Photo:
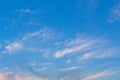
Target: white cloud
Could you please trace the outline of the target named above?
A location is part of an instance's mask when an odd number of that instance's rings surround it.
[[[69,71],[81,68],[80,66],[76,66],[67,68],[59,69],[59,71]]]
[[[97,73],[86,77],[81,80],[94,80],[99,78],[104,77],[110,73],[107,72],[99,72],[101,73]]]
[[[87,36],[83,34],[79,36],[74,39],[73,38],[70,40],[66,40],[65,42],[65,46],[71,46],[83,44],[89,42],[87,41],[91,41],[92,40],[88,37],[85,37]]]
[[[83,54],[82,56],[78,57],[78,61],[86,60],[91,59],[95,59],[95,58],[99,59],[112,57],[119,56],[120,56],[118,52],[119,49],[112,47],[114,48],[110,47],[104,47],[102,48],[98,48],[91,51],[89,51]],[[103,50],[103,48],[104,48],[104,49]]]
[[[50,52],[52,54],[53,53],[53,49],[56,50],[56,45],[55,44],[58,40],[59,36],[58,33],[57,33],[51,29],[50,29],[46,27],[43,28],[37,31],[31,32],[26,33],[28,32],[26,32],[23,36],[20,41],[24,44],[25,51],[29,51],[33,53],[41,53],[42,55],[42,57],[46,58],[51,57]]]
[[[33,76],[31,75],[32,76],[25,75],[27,76],[23,75],[15,74],[11,76],[10,75],[10,74],[2,72],[0,72],[0,80],[49,80],[51,79],[40,77]]]
[[[14,43],[11,43],[5,47],[6,50],[11,53],[11,52],[19,50],[23,48],[23,45],[21,43],[17,42],[12,42]]]
[[[111,8],[110,18],[107,20],[111,23],[115,22],[120,21],[120,4],[119,4],[115,5],[115,6],[112,10]]]
[[[29,65],[32,66],[32,67],[37,65],[38,64],[35,60],[34,62],[30,62]]]
[[[38,77],[34,77],[26,76],[21,76],[17,75],[12,79],[15,80],[50,80],[50,79]]]
[[[31,12],[30,9],[22,9],[22,11],[27,13]]]
[[[87,53],[83,54],[83,56],[79,59],[83,60],[88,59],[92,56],[92,53]]]
[[[71,64],[72,59],[69,59],[65,62],[69,64],[70,62]]]
[[[52,30],[46,27],[44,28],[43,28],[37,31],[28,33],[26,32],[18,41],[10,42],[5,42],[8,44],[5,46],[4,47],[5,50],[2,50],[3,53],[10,53],[22,50],[23,51],[29,51],[33,53],[42,53],[42,56],[46,58],[52,50],[49,48],[55,48],[54,42],[55,43],[57,41],[57,37],[58,37],[57,33],[56,33]]]
[[[77,80],[70,77],[64,76],[66,77],[61,77],[60,80]]]
[[[105,71],[104,71],[90,75],[82,79],[83,80],[96,80],[107,77],[108,76],[114,75],[120,72],[116,71],[113,71],[107,70]]]
[[[93,41],[89,41],[85,43],[78,46],[79,42],[77,45],[77,46],[72,47],[63,49],[64,50],[59,50],[55,53],[55,57],[58,58],[63,57],[63,56],[68,54],[77,52],[83,50],[84,50],[93,45],[98,41],[94,40]],[[76,42],[75,41],[75,43],[76,43]]]
[[[48,62],[46,63],[41,63],[41,65],[49,65],[53,64]]]
[[[37,31],[30,33],[25,34],[22,38],[22,40],[25,40],[30,39],[34,37],[37,37],[41,39],[48,40],[55,38],[54,39],[56,38],[56,34],[51,30],[49,28],[45,27],[46,28],[41,29],[38,31]]]
[[[110,46],[109,43],[111,43],[105,40],[94,38],[94,39],[86,37],[87,36],[81,36],[83,37],[73,39],[68,41],[69,40],[65,40],[63,44],[65,45],[61,45],[61,49],[56,50],[55,54],[54,55],[55,58],[60,58],[64,56],[69,54],[72,55],[76,54],[76,55],[81,52],[82,53],[78,55],[77,59],[78,61],[92,59],[98,58],[96,59],[108,58],[113,57],[120,56],[119,53],[119,47],[114,46]],[[66,62],[69,63],[69,61]]]
[[[36,70],[38,72],[43,71],[49,68],[45,66],[41,68]]]
[[[31,10],[26,8],[27,9],[16,10],[16,12],[27,13],[31,13],[32,11]]]

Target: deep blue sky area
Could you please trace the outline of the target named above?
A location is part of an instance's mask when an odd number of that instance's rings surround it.
[[[10,79],[15,80],[30,80],[28,79],[35,80],[120,80],[120,62],[119,64],[120,58],[120,42],[119,44],[120,38],[120,0],[11,0],[4,0],[0,2],[0,80],[6,80]]]
[[[26,9],[35,10],[40,12],[40,15],[37,16],[40,16],[39,20],[45,24],[48,25],[52,26],[56,26],[60,28],[68,30],[68,29],[72,30],[72,32],[74,31],[75,33],[79,31],[81,29],[82,29],[81,32],[87,31],[87,29],[90,33],[93,32],[99,32],[95,30],[97,29],[101,32],[112,32],[107,29],[112,30],[114,29],[106,26],[110,26],[113,24],[109,25],[106,18],[110,17],[109,16],[109,13],[112,7],[113,9],[114,5],[117,5],[119,1],[109,0],[109,3],[108,1],[100,0],[74,0],[76,1],[68,0],[62,0],[58,1],[54,0],[43,1],[39,0],[31,0],[29,1],[4,1],[2,2],[1,0],[0,10],[1,14],[8,13],[4,16],[7,17],[13,16],[14,15],[9,15],[10,12],[20,9]],[[118,28],[118,25],[114,25],[112,26],[117,26]],[[114,31],[117,32],[118,29]],[[76,31],[77,29],[78,31]]]

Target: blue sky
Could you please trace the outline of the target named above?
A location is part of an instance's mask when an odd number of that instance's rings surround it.
[[[10,1],[0,1],[0,80],[12,79],[13,80],[120,80],[120,42],[119,44],[120,38],[120,1],[118,0],[73,0],[62,0],[58,1],[54,0],[46,0],[48,1],[40,0],[36,0],[22,1],[24,0],[16,1],[14,0]]]

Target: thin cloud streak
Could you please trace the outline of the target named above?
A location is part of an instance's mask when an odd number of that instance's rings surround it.
[[[113,71],[108,70],[104,71],[94,74],[88,76],[82,79],[83,80],[96,80],[107,77],[108,76],[114,75],[120,72],[118,71]]]
[[[120,20],[120,4],[118,4],[116,5],[115,6],[112,10],[111,8],[110,17],[108,20],[109,23],[119,22]]]
[[[99,59],[113,57],[119,57],[120,56],[118,50],[120,49],[113,47],[114,48],[110,47],[105,47],[105,49],[101,48],[99,48],[90,52],[88,52],[84,53],[80,58],[79,56],[79,61],[81,61],[91,59]]]
[[[40,77],[32,76],[23,75],[15,74],[11,76],[10,75],[8,71],[8,73],[0,72],[0,80],[50,80],[52,79]]]
[[[72,67],[60,69],[57,71],[69,71],[78,69],[82,68],[79,66],[76,66]]]
[[[77,52],[81,50],[85,49],[95,44],[96,42],[97,41],[93,41],[86,43],[79,46],[77,46],[70,48],[66,48],[62,50],[58,50],[55,54],[55,57],[58,58],[63,57],[65,55],[72,53]]]
[[[17,51],[23,48],[23,45],[21,43],[17,42],[12,42],[14,43],[11,43],[5,47],[6,51],[10,53],[15,52],[13,51]]]
[[[57,36],[57,34],[55,33],[50,29],[46,27],[42,29],[41,29],[38,31],[33,32],[29,33],[26,33],[22,38],[22,40],[26,40],[30,39],[34,37],[36,37],[46,40],[55,39]]]

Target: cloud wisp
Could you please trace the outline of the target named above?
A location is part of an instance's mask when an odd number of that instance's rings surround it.
[[[82,60],[93,58],[103,58],[110,57],[114,57],[118,55],[119,55],[119,48],[114,46],[109,46],[109,43],[104,40],[100,39],[102,40],[98,39],[94,39],[85,37],[81,38],[80,36],[80,38],[76,38],[71,40],[72,41],[67,41],[67,44],[65,40],[65,45],[62,45],[62,47],[65,47],[56,51],[54,57],[57,58],[61,58],[63,57],[72,54],[70,55],[74,54],[72,55],[76,54],[79,54],[80,56],[79,58]]]
[[[17,41],[10,43],[6,46],[5,47],[6,52],[12,53],[13,52],[21,50],[25,51],[29,51],[35,53],[44,53],[43,56],[45,57],[49,55],[53,55],[55,59],[56,58],[61,58],[65,56],[74,55],[75,53],[75,55],[79,53],[80,57],[81,60],[90,59],[91,57],[96,58],[103,58],[107,57],[116,56],[118,53],[118,49],[115,47],[108,46],[109,43],[105,43],[105,41],[101,39],[102,40],[95,38],[97,39],[93,38],[89,38],[86,36],[82,36],[75,38],[70,39],[72,40],[66,39],[64,39],[62,43],[63,44],[55,45],[54,44],[59,41],[59,35],[52,30],[49,30],[51,29],[44,27],[46,28],[40,29],[39,31],[31,32],[33,33],[28,33],[24,34],[22,38],[17,42]]]
[[[95,50],[84,53],[83,55],[79,57],[79,61],[83,60],[92,59],[101,59],[106,58],[113,57],[117,56],[116,57],[120,56],[118,50],[120,49],[116,48],[108,47],[103,48],[105,47],[101,48],[99,48]]]
[[[111,8],[110,17],[108,20],[110,23],[119,22],[120,20],[120,4],[116,4],[114,8],[112,10]]]
[[[75,66],[73,67],[72,67],[60,69],[57,71],[70,71],[82,68],[79,66]]]
[[[72,53],[77,52],[84,49],[89,47],[95,43],[94,41],[92,42],[90,42],[82,45],[69,48],[64,49],[56,52],[55,55],[56,58],[59,58],[64,56],[65,55]]]
[[[41,77],[37,77],[33,76],[32,78],[32,76],[28,76],[16,74],[17,75],[10,76],[2,72],[0,74],[0,80],[49,80],[51,79]]]
[[[107,70],[106,71],[98,72],[99,73],[92,74],[82,79],[83,80],[98,80],[104,78],[108,77],[107,76],[115,75],[120,72],[116,71],[113,71]]]
[[[23,48],[23,45],[21,43],[17,42],[12,42],[14,43],[11,43],[5,47],[6,51],[10,53],[15,52],[13,51],[17,51]]]

